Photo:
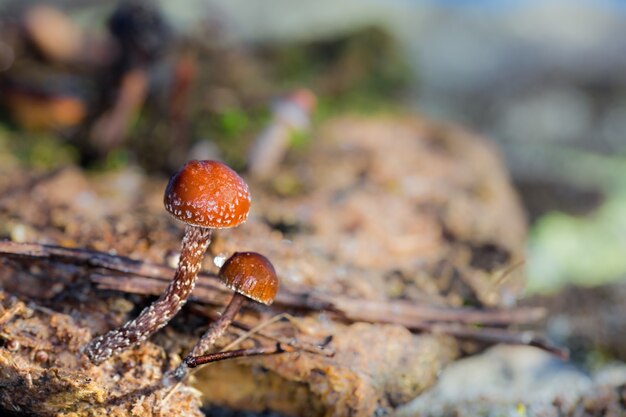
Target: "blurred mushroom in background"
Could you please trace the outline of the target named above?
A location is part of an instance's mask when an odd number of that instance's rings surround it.
[[[281,98],[272,105],[272,118],[269,124],[254,140],[248,155],[248,169],[251,177],[258,181],[263,181],[268,179],[277,172],[278,168],[288,149],[293,135],[307,130],[310,126],[310,118],[316,104],[316,95],[308,89],[298,89]]]
[[[150,80],[150,69],[166,53],[171,37],[171,31],[156,4],[147,0],[122,0],[107,21],[108,28],[117,45],[117,54],[108,71],[103,76],[109,81],[103,85],[118,86],[113,92],[105,88],[100,92],[108,108],[106,112],[98,117],[91,130],[91,134],[95,147],[105,151],[114,148],[124,140],[132,120],[136,116],[148,93]]]

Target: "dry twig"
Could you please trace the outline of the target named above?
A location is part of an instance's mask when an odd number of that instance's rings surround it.
[[[410,302],[396,300],[389,302],[358,299],[313,291],[309,293],[296,294],[282,290],[277,296],[275,304],[283,307],[300,310],[331,312],[348,321],[398,324],[414,331],[440,332],[458,337],[497,343],[510,343],[536,346],[562,357],[567,353],[539,336],[528,332],[513,332],[494,327],[472,327],[468,325],[498,326],[533,323],[545,317],[545,309],[524,307],[504,309],[477,309],[416,305]],[[92,250],[67,248],[57,246],[1,241],[0,246],[0,257],[41,259],[92,268],[90,278],[99,288],[139,294],[156,295],[161,293],[175,271],[167,266],[148,263]],[[217,281],[214,274],[200,274],[193,299],[207,304],[222,305],[227,302],[230,292]],[[273,338],[263,333],[259,333],[264,337]],[[102,269],[111,273],[103,274]],[[280,343],[286,341],[273,339]]]

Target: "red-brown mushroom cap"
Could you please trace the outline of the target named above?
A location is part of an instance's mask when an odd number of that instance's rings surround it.
[[[180,220],[188,224],[208,228],[225,228],[234,227],[246,221],[251,200],[247,185],[239,175],[225,164],[215,161],[189,161],[189,162],[169,180],[164,197],[164,204],[167,211]]]
[[[315,95],[311,90],[305,88],[301,88],[291,92],[287,97],[302,109],[302,110],[308,114],[312,113],[315,108],[317,103],[317,99]]]
[[[223,265],[220,269],[219,276],[223,283],[231,289],[252,299],[261,303],[269,305],[274,301],[278,288],[278,279],[274,268],[271,262],[264,256],[255,252],[235,252]]]

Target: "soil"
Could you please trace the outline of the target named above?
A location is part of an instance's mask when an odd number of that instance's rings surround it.
[[[302,294],[313,291],[387,303],[401,302],[444,307],[512,307],[523,289],[522,251],[526,230],[523,212],[496,151],[487,140],[453,126],[438,124],[414,115],[334,118],[318,128],[308,144],[291,152],[277,176],[261,184],[248,177],[254,204],[248,223],[236,229],[219,231],[205,260],[204,271],[215,272],[217,264],[235,251],[259,251],[273,261],[281,280],[281,292]],[[80,350],[91,338],[125,322],[149,302],[149,297],[96,289],[90,268],[45,260],[1,258],[2,309],[0,313],[0,405],[7,410],[38,415],[92,415],[135,416],[201,415],[201,403],[252,411],[272,410],[288,415],[314,416],[387,415],[434,384],[442,368],[460,355],[463,347],[455,338],[442,334],[412,333],[403,326],[346,320],[330,312],[289,309],[292,319],[271,325],[267,331],[275,336],[328,347],[334,357],[299,351],[268,357],[240,359],[204,366],[185,384],[172,390],[162,382],[164,373],[174,367],[206,327],[206,308],[190,302],[178,318],[149,341],[97,366],[90,365]],[[9,160],[0,174],[0,234],[17,242],[32,242],[93,249],[160,264],[174,265],[183,227],[167,216],[161,205],[166,178],[149,177],[134,169],[97,174],[70,167],[50,172],[32,172]],[[239,320],[251,327],[286,309],[248,305]],[[242,333],[234,329],[221,339],[219,349]],[[244,346],[269,343],[255,335]]]

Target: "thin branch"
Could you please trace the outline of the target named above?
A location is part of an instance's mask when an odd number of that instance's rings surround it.
[[[273,347],[260,347],[227,351],[213,353],[187,358],[184,363],[190,368],[194,368],[201,365],[234,358],[257,356],[264,356],[290,352],[294,351],[289,347],[278,343]]]
[[[148,277],[155,277],[168,276],[170,280],[175,270],[166,266],[148,263],[124,257],[87,249],[69,248],[51,245],[45,245],[34,243],[18,243],[5,240],[0,242],[0,256],[9,257],[21,257],[42,259],[75,265],[97,268],[101,268],[113,271],[129,274]]]
[[[295,294],[283,290],[277,295],[276,304],[290,308],[313,311],[330,311],[349,321],[398,324],[412,330],[448,334],[452,336],[491,343],[503,343],[535,346],[552,353],[561,358],[567,358],[568,352],[540,335],[528,331],[516,332],[487,326],[497,326],[529,323],[545,318],[545,308],[476,309],[416,305],[410,302],[397,300],[388,302],[357,299],[311,291],[306,294]],[[40,259],[92,268],[91,280],[101,288],[139,294],[158,295],[166,287],[174,273],[174,269],[161,265],[153,264],[87,249],[77,249],[46,245],[0,241],[0,257]],[[201,274],[192,298],[207,304],[224,305],[232,294],[215,279],[215,274]],[[270,339],[284,346],[291,343],[259,331],[260,336]],[[291,347],[309,351],[319,350],[298,342]],[[251,331],[248,326],[236,321],[235,326],[241,329]],[[103,270],[125,275],[101,274]],[[484,327],[469,326],[480,324]]]
[[[102,269],[113,272],[147,278],[150,279],[130,283],[128,289],[118,287],[125,287],[124,277],[109,275],[102,275],[100,280],[96,275],[94,282],[102,281],[102,288],[142,294],[154,294],[154,289],[159,288],[157,295],[161,292],[171,280],[176,270],[167,266],[136,260],[125,257],[82,248],[69,248],[58,246],[33,243],[18,243],[5,240],[0,242],[0,257],[41,259],[51,261],[97,269]],[[214,273],[200,273],[197,285],[205,289],[205,296],[197,299],[211,304],[213,299],[220,300],[232,292],[218,282]],[[291,307],[318,310],[332,309],[331,305],[322,303],[318,301],[307,302],[307,294],[298,295],[284,292],[278,295],[277,304]],[[217,305],[222,305],[223,301],[219,301]],[[105,283],[109,283],[110,289]],[[134,276],[128,279],[133,280]]]
[[[555,345],[544,336],[531,331],[524,331],[514,332],[505,329],[484,327],[472,327],[447,323],[430,323],[422,326],[422,330],[432,333],[439,333],[454,336],[458,338],[481,341],[491,344],[496,344],[500,343],[507,344],[533,346],[551,353],[563,360],[568,360],[569,356],[569,352],[566,348]]]
[[[551,353],[564,360],[569,359],[569,350],[554,344],[542,335],[531,331],[512,331],[500,328],[474,326],[452,323],[432,323],[424,323],[414,326],[414,330],[450,335],[458,338],[484,342],[491,344],[503,343],[508,344],[533,346]],[[238,340],[226,346],[224,350],[228,351],[234,347],[236,342],[253,332],[257,335],[300,351],[305,351],[326,356],[333,356],[334,352],[331,348],[295,341],[291,342],[281,338],[269,335],[262,330],[266,325],[279,319],[284,314],[280,314],[254,327],[249,326],[237,321],[233,322],[233,326],[244,331]],[[213,320],[219,316],[216,311],[198,305],[195,309],[198,313],[206,316]]]
[[[284,292],[279,292],[275,303],[282,306],[313,311],[329,310],[349,321],[361,321],[402,325],[410,329],[420,330],[420,323],[433,321],[442,322],[446,321],[469,324],[482,324],[499,325],[524,324],[538,321],[545,317],[544,308],[523,307],[504,309],[482,309],[442,307],[413,304],[409,302],[396,300],[390,302],[366,300],[313,292],[307,298]],[[139,277],[126,277],[97,275],[90,277],[100,288],[148,295],[159,295],[168,283],[151,278]],[[219,293],[207,285],[205,280],[201,277],[192,297],[196,301],[212,304],[224,305],[229,297],[221,288]],[[325,304],[329,308],[319,308]]]
[[[336,354],[334,350],[325,346],[326,342],[318,344],[314,344],[300,341],[294,338],[288,339],[272,335],[267,333],[264,328],[280,320],[284,317],[290,316],[286,313],[281,313],[253,327],[237,320],[233,321],[231,328],[235,329],[239,335],[238,339],[232,342],[223,349],[229,350],[236,346],[237,344],[253,335],[259,336],[273,342],[288,346],[296,350],[311,353],[328,357],[332,357]],[[212,320],[216,320],[219,316],[215,310],[203,306],[197,305],[191,308],[196,312]]]
[[[414,330],[420,330],[425,322],[449,322],[469,324],[498,325],[523,324],[537,321],[545,317],[545,308],[523,307],[503,309],[482,309],[430,306],[402,300],[378,301],[359,299],[314,291],[297,294],[282,289],[277,296],[275,304],[283,307],[313,311],[331,311],[350,321],[360,321],[398,324]],[[18,243],[7,241],[0,241],[0,256],[16,258],[35,258],[106,270],[131,276],[92,274],[90,278],[101,288],[132,293],[159,295],[172,278],[175,270],[163,265],[153,264],[96,251],[30,243]],[[215,274],[199,274],[197,288],[193,298],[197,301],[217,305],[224,305],[230,292],[215,279]]]
[[[443,322],[451,322],[469,324],[499,325],[524,324],[538,321],[545,317],[545,309],[532,307],[520,307],[504,309],[485,309],[465,308],[443,307],[423,305],[417,305],[411,302],[396,300],[389,302],[384,302],[351,298],[341,296],[329,295],[328,300],[332,302],[336,310],[342,313],[350,320],[401,324],[409,327],[419,323],[432,321]]]

